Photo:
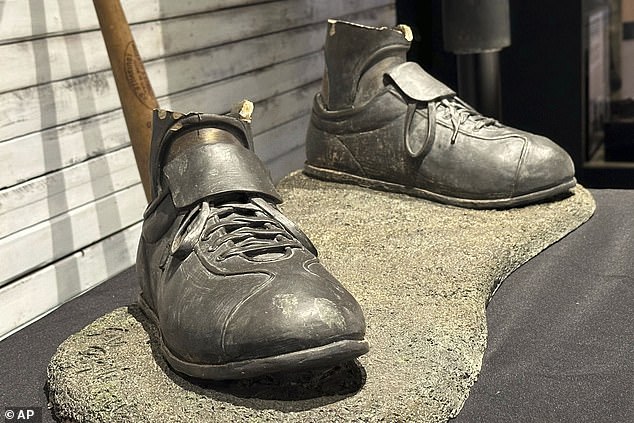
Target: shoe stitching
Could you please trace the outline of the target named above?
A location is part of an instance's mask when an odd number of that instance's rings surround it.
[[[366,173],[361,164],[355,156],[351,151],[347,145],[346,145],[338,134],[334,134],[335,137],[338,142],[347,152],[359,171],[360,171],[365,178],[367,176]]]
[[[254,288],[252,292],[240,301],[236,303],[230,312],[225,319],[221,332],[221,348],[223,352],[227,357],[228,354],[226,348],[226,337],[229,325],[234,316],[235,316],[241,307],[248,301],[263,290],[267,286],[271,284],[275,279],[275,275],[267,272],[268,280],[261,282],[258,286]]]
[[[519,178],[521,169],[528,155],[529,149],[529,144],[525,137],[524,140],[522,149],[514,177],[512,190],[509,197],[514,197],[517,191],[517,186],[519,182]]]

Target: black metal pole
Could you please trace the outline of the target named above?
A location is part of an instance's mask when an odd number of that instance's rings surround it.
[[[501,86],[499,56],[498,52],[486,52],[478,54],[462,54],[457,56],[457,62],[459,94],[461,98],[471,105],[484,115],[499,118],[501,117]]]
[[[499,57],[499,51],[510,44],[510,17],[508,0],[443,0],[443,33],[445,49],[457,54],[458,80],[458,90],[461,97],[484,115],[501,118],[501,91]]]

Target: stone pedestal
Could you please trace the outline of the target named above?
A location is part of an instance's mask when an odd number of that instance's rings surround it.
[[[577,186],[572,196],[553,202],[502,211],[478,211],[440,205],[425,200],[314,180],[295,172],[279,184],[285,202],[281,208],[310,236],[320,253],[321,260],[358,300],[365,312],[370,353],[338,368],[288,375],[268,376],[253,380],[214,383],[187,379],[172,371],[158,353],[156,332],[135,305],[115,310],[64,341],[49,364],[49,397],[59,417],[80,422],[353,422],[396,421],[419,422],[445,421],[458,413],[478,375],[486,343],[485,306],[499,283],[513,270],[587,220],[594,211],[594,200],[586,190]]]

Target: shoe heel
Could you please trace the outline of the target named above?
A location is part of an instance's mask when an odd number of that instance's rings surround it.
[[[306,144],[307,166],[326,169],[335,165],[338,171],[364,176],[363,170],[350,151],[337,136],[317,128],[311,120],[308,127],[306,139]]]

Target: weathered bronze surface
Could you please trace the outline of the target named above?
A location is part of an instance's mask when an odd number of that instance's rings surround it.
[[[572,160],[564,150],[547,138],[505,126],[493,119],[481,115],[457,97],[453,91],[429,75],[415,63],[406,61],[405,56],[410,44],[411,32],[403,25],[392,28],[376,28],[332,20],[328,24],[325,48],[326,74],[321,92],[316,95],[307,136],[307,174],[328,180],[352,183],[374,188],[416,195],[436,201],[471,208],[503,208],[522,205],[546,199],[568,191],[576,184]]]
[[[281,200],[266,170],[252,150],[249,118],[238,111],[225,115],[191,113],[187,115],[158,110],[154,114],[151,159],[152,201],[145,212],[142,234],[138,250],[137,271],[141,287],[140,306],[159,329],[162,355],[174,369],[191,376],[207,379],[229,379],[246,378],[268,373],[325,366],[352,359],[368,351],[368,343],[364,340],[365,322],[359,304],[320,263],[313,244],[276,206]]]

